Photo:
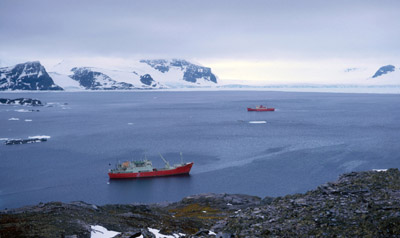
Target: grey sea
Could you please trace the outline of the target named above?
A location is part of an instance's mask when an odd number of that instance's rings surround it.
[[[38,99],[47,104],[43,107],[0,105],[0,209],[12,208],[52,201],[83,201],[100,205],[112,203],[148,203],[177,201],[186,196],[202,193],[241,193],[265,197],[305,192],[327,182],[336,180],[344,172],[400,167],[400,95],[388,94],[297,93],[250,91],[191,91],[181,92],[159,91],[140,92],[50,92],[0,93],[1,98],[29,97]],[[194,165],[189,176],[143,179],[109,180],[107,173],[117,161],[140,160],[145,153],[155,167],[164,167],[159,152],[172,164],[180,162],[180,151],[186,162],[193,161]],[[19,145],[4,145],[4,139],[27,138],[31,136],[50,136],[47,142]],[[247,112],[246,107],[260,104],[276,108],[276,112]]]

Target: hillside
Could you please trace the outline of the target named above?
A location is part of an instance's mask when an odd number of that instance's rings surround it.
[[[304,194],[297,194],[274,198],[268,197],[262,199],[254,196],[221,194],[205,194],[188,197],[179,202],[167,204],[139,205],[112,205],[98,206],[79,202],[65,203],[55,202],[9,210],[0,211],[0,237],[88,237],[102,227],[108,230],[119,232],[118,237],[153,237],[158,231],[168,237],[217,237],[241,237],[379,237],[397,237],[400,233],[400,173],[398,169],[391,169],[364,172],[354,172],[342,175],[338,181],[324,184],[315,189]]]

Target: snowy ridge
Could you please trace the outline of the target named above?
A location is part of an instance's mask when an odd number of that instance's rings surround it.
[[[106,63],[102,62],[96,62],[88,60],[83,63],[78,61],[63,61],[56,65],[50,68],[50,74],[54,79],[55,82],[66,90],[104,90],[117,89],[121,90],[136,89],[155,89],[178,88],[207,87],[213,87],[217,85],[217,77],[212,73],[210,68],[205,67],[193,64],[185,60],[171,59],[173,60],[163,60],[136,60]]]

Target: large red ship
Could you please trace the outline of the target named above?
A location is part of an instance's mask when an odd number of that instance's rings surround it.
[[[192,162],[185,163],[181,162],[181,164],[176,164],[172,166],[161,156],[165,163],[165,168],[153,168],[151,161],[146,159],[139,161],[127,161],[122,163],[118,163],[114,169],[110,169],[108,174],[111,179],[136,178],[158,177],[167,176],[178,175],[189,174],[190,171],[194,163]]]
[[[275,108],[268,108],[262,105],[258,105],[260,106],[256,106],[255,108],[249,108],[248,106],[247,110],[250,111],[275,111]]]

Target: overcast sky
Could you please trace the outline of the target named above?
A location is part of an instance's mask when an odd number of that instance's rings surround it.
[[[283,0],[239,1],[196,0],[174,1],[163,0],[155,1],[144,0],[140,1],[129,0],[123,1],[101,1],[7,0],[0,0],[0,58],[3,62],[15,60],[38,60],[50,62],[68,58],[89,57],[130,58],[182,58],[199,62],[206,66],[211,66],[220,78],[248,80],[270,80],[262,76],[270,70],[275,70],[278,74],[268,76],[280,81],[279,69],[299,68],[311,71],[334,64],[336,68],[345,67],[354,67],[378,64],[396,64],[400,54],[400,1],[369,0],[351,1],[287,1]]]

